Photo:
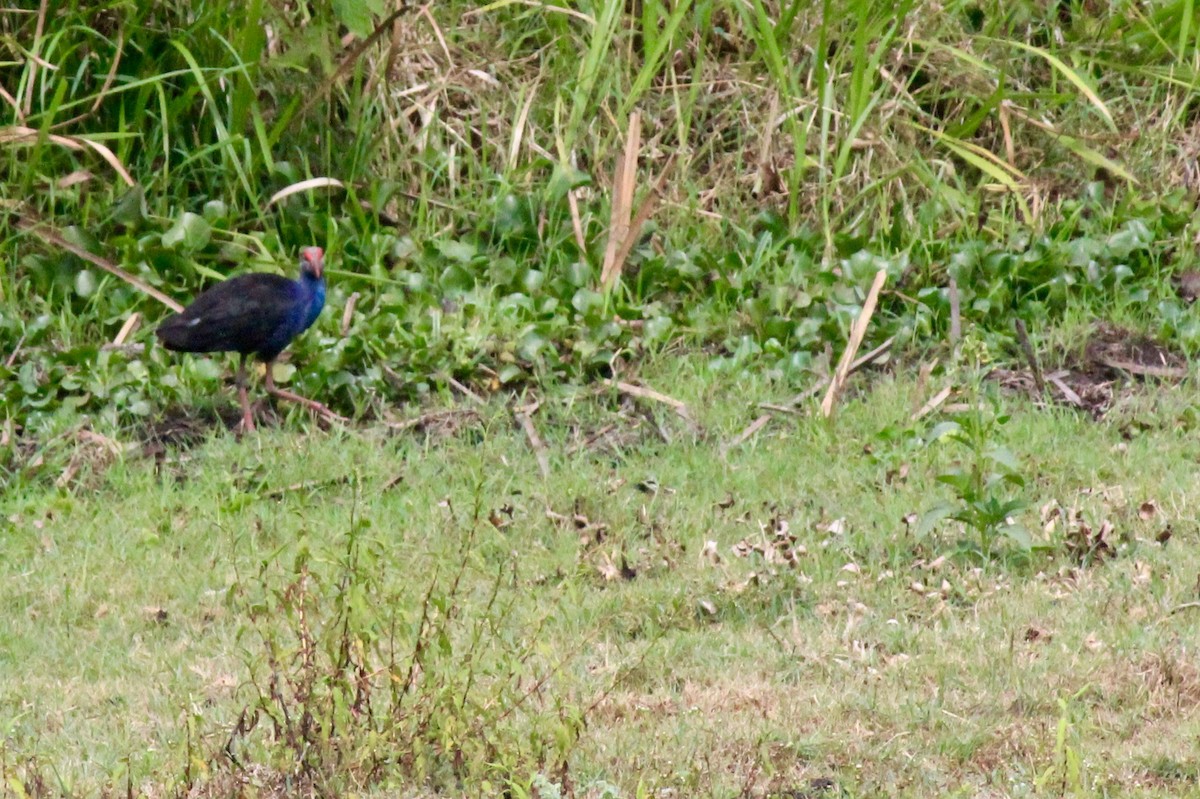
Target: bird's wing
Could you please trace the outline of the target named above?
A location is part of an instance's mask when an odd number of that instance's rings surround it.
[[[169,349],[194,352],[234,351],[244,353],[258,352],[276,335],[294,313],[298,301],[296,284],[288,278],[266,273],[253,273],[232,278],[216,285],[203,293],[182,312],[164,321],[158,329],[158,336]]]

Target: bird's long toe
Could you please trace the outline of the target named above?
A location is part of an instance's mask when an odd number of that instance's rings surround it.
[[[329,422],[347,423],[351,420],[338,414],[323,404],[316,401],[277,387],[273,387],[268,389],[273,396],[305,406]]]

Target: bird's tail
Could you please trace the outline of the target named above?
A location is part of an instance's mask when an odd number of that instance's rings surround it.
[[[185,315],[175,314],[164,320],[155,331],[156,336],[162,345],[169,350],[184,352],[212,352],[228,349],[220,330],[214,330],[193,320],[189,320]]]

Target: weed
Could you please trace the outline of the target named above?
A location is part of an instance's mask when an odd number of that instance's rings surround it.
[[[489,568],[477,557],[479,515],[445,532],[460,536],[445,572],[435,567],[416,606],[407,581],[393,574],[387,550],[370,523],[355,512],[339,553],[301,541],[286,569],[279,557],[264,562],[256,580],[233,587],[233,610],[250,620],[242,635],[253,698],[242,708],[224,746],[210,758],[205,781],[264,771],[276,780],[325,795],[397,779],[425,784],[436,790],[453,791],[457,785],[508,786],[545,771],[569,780],[569,758],[585,725],[585,707],[550,689],[556,673],[580,655],[578,650],[547,652],[541,641],[548,614],[515,639],[499,632],[511,627],[518,600],[501,589],[523,579],[515,560],[497,564],[485,594],[469,596],[465,575]]]
[[[1029,505],[1021,494],[1013,495],[1013,491],[1025,489],[1026,482],[1021,465],[1013,453],[995,441],[998,430],[1008,422],[1010,417],[1002,412],[994,393],[986,393],[987,401],[935,426],[929,435],[930,443],[950,442],[965,452],[965,458],[937,473],[937,481],[951,487],[955,498],[952,502],[940,503],[925,511],[918,526],[918,535],[924,535],[944,519],[956,520],[978,537],[963,551],[972,551],[986,562],[992,558],[994,543],[1001,537],[1016,545],[1020,551],[1027,553],[1033,549],[1033,542],[1028,530],[1012,517]]]
[[[1081,756],[1076,741],[1078,735],[1077,722],[1079,699],[1093,688],[1087,686],[1071,697],[1058,699],[1059,716],[1055,731],[1055,740],[1053,750],[1053,762],[1035,779],[1035,786],[1042,791],[1048,789],[1058,796],[1078,795],[1086,795],[1086,777]]]

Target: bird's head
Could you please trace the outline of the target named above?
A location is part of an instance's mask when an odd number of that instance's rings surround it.
[[[313,246],[305,248],[301,251],[301,255],[300,266],[302,274],[306,274],[316,279],[320,279],[323,274],[324,261],[323,258],[324,254],[322,248]]]

